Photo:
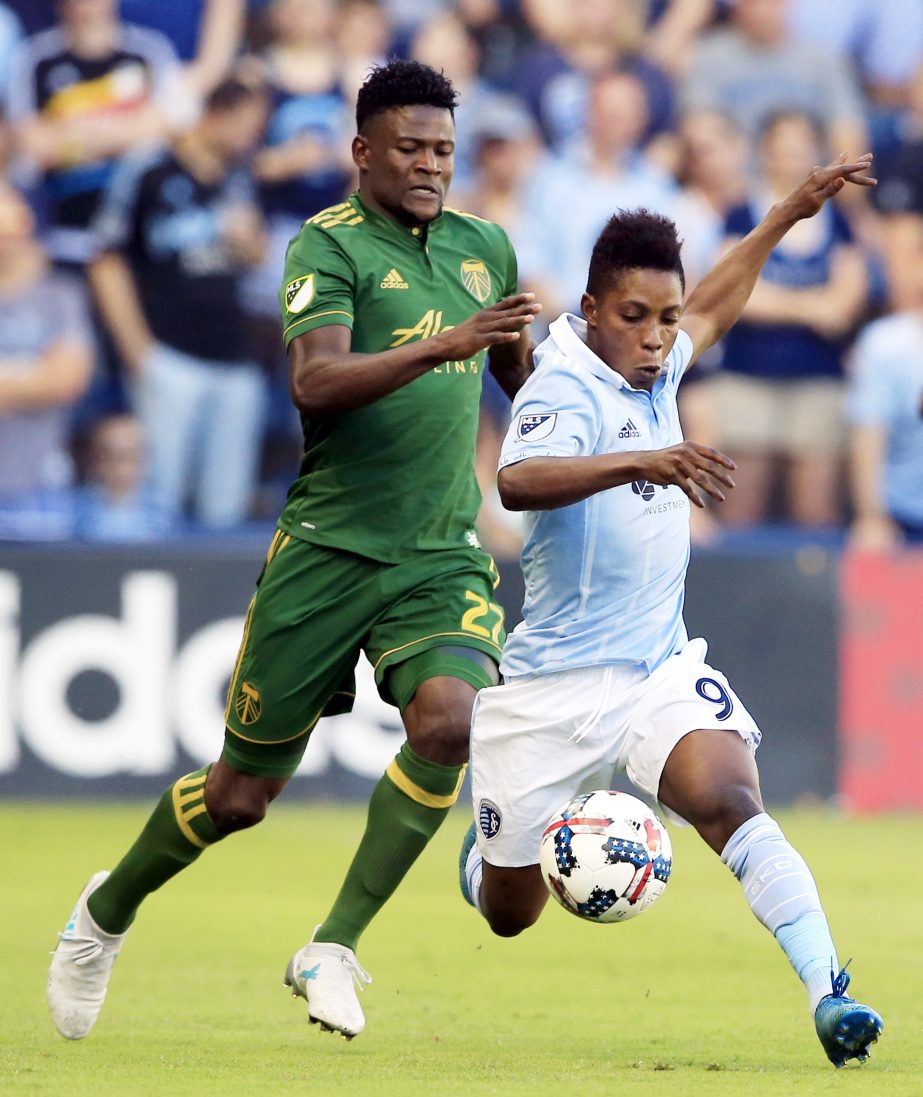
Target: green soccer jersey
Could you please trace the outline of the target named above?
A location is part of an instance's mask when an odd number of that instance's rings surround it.
[[[485,350],[469,360],[446,362],[369,406],[315,420],[303,417],[305,452],[298,477],[292,485],[280,521],[281,528],[295,537],[394,564],[418,552],[476,543],[473,525],[481,500],[474,473],[474,455]],[[311,218],[289,245],[280,297],[286,346],[301,333],[335,323],[352,328],[351,351],[372,354],[435,335],[459,324],[474,312],[517,291],[516,256],[503,230],[493,223],[449,209],[426,228],[406,228],[367,207],[355,193],[348,200]]]

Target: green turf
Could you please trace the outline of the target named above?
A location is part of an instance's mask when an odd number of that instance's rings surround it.
[[[692,833],[672,829],[676,867],[667,894],[645,917],[622,925],[592,927],[550,906],[539,926],[515,941],[494,939],[457,892],[455,859],[466,815],[455,813],[362,943],[360,958],[376,979],[362,997],[369,1028],[351,1044],[308,1026],[303,1002],[294,1000],[280,986],[285,963],[324,913],[363,824],[360,812],[281,804],[263,826],[225,842],[146,904],[116,968],[106,1009],[90,1038],[73,1044],[57,1037],[46,1014],[43,993],[47,954],[89,872],[110,865],[144,820],[145,807],[0,805],[0,848],[5,873],[0,919],[0,1092],[55,1097],[126,1095],[263,1095],[285,1091],[328,1097],[527,1095],[691,1097],[848,1094],[852,1097],[919,1097],[923,1092],[923,951],[920,938],[922,818],[844,820],[822,813],[783,814],[783,826],[813,866],[843,956],[854,955],[852,991],[881,1010],[887,1029],[870,1062],[837,1072],[826,1060],[815,1038],[802,989],[777,946],[751,916],[734,880]]]

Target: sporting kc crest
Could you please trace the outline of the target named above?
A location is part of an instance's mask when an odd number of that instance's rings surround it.
[[[235,701],[235,710],[239,719],[244,726],[253,724],[259,719],[261,712],[261,698],[260,691],[249,682],[244,681],[239,688]]]
[[[486,265],[483,261],[475,259],[465,259],[461,265],[461,278],[465,287],[476,299],[482,303],[486,301],[491,291],[491,277]]]

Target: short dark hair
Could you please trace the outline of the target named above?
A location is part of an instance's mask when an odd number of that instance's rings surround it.
[[[442,73],[425,64],[412,60],[391,59],[384,65],[374,66],[358,92],[356,106],[356,124],[359,131],[370,117],[392,108],[419,105],[430,106],[449,110],[453,117],[458,95],[450,80]]]
[[[685,290],[685,277],[681,257],[681,245],[674,222],[664,216],[642,208],[630,211],[620,210],[611,217],[594,245],[588,273],[587,293],[597,296],[607,288],[625,271],[631,269],[651,269],[674,272],[679,276],[681,285]]]
[[[204,106],[206,111],[223,112],[234,110],[243,103],[256,99],[264,100],[268,97],[265,88],[260,84],[232,75],[222,80],[206,97]]]

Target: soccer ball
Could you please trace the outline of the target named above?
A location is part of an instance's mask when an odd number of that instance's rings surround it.
[[[605,923],[627,920],[645,911],[665,890],[672,867],[672,849],[669,836],[661,820],[638,798],[622,792],[602,790],[575,797],[551,818],[544,831],[540,847],[540,865],[544,879],[551,893],[566,910],[589,921]]]

